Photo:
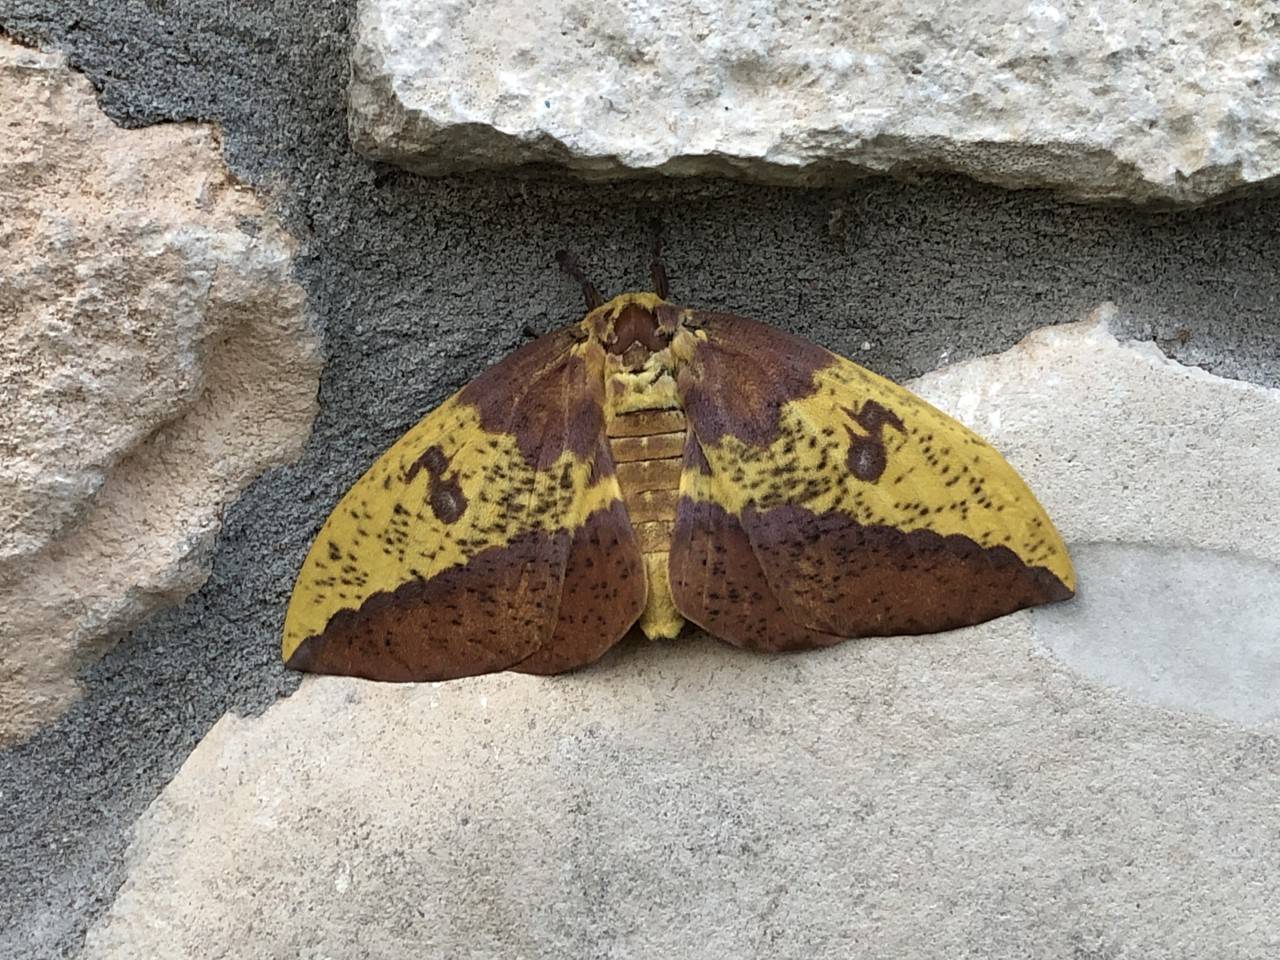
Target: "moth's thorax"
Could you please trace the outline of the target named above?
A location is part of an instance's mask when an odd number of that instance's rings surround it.
[[[692,357],[695,336],[685,325],[691,311],[668,303],[650,292],[621,294],[588,314],[581,324],[588,337],[603,349],[605,356],[606,391],[611,413],[680,406],[674,389],[677,370]]]
[[[605,345],[609,354],[621,356],[627,366],[642,366],[649,357],[666,349],[670,345],[673,329],[663,329],[656,313],[638,304],[627,304],[621,309],[613,323],[613,340]]]

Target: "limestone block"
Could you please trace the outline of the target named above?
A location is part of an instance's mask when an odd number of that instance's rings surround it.
[[[1169,362],[1150,346],[1116,342],[1102,309],[1087,322],[1039,331],[1010,351],[938,371],[912,387],[987,435],[1021,470],[1073,545],[1082,578],[1078,600],[942,635],[853,641],[821,652],[759,657],[696,635],[668,643],[625,645],[588,670],[554,679],[502,674],[440,684],[388,685],[317,676],[257,719],[221,719],[139,823],[124,888],[88,938],[86,956],[100,960],[137,957],[635,957],[742,958],[997,956],[1274,956],[1280,944],[1272,915],[1280,850],[1280,721],[1273,698],[1280,643],[1243,651],[1270,674],[1231,680],[1252,699],[1223,708],[1222,697],[1187,676],[1243,654],[1234,632],[1254,628],[1212,585],[1254,577],[1260,616],[1275,624],[1280,600],[1280,485],[1279,391],[1228,381]],[[1150,636],[1135,651],[1160,685],[1106,651],[1135,637],[1133,597]]]
[[[216,131],[207,125],[181,124],[131,131],[119,129],[98,109],[89,82],[68,69],[62,58],[0,41],[0,101],[6,105],[0,136],[0,361],[0,610],[0,743],[18,737],[65,706],[75,694],[74,671],[106,643],[158,607],[175,602],[202,584],[221,508],[264,469],[297,456],[314,416],[319,367],[318,349],[304,321],[304,294],[289,274],[294,245],[251,192],[237,184],[221,163]]]
[[[809,184],[861,172],[957,172],[1008,187],[1053,187],[1080,198],[1199,202],[1248,185],[1274,182],[1280,167],[1280,2],[1242,4],[1220,0],[996,2],[940,4],[931,0],[711,0],[694,4],[659,0],[537,0],[516,4],[478,4],[463,0],[361,0],[352,55],[349,121],[355,147],[372,157],[432,175],[531,164],[556,164],[587,178],[614,178],[643,173],[738,176],[768,182]]]

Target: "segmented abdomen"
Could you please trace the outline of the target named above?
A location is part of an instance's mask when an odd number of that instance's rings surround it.
[[[626,507],[644,554],[650,595],[639,624],[648,636],[675,636],[682,622],[675,610],[669,586],[668,559],[675,517],[687,423],[681,409],[656,409],[627,412],[610,419],[607,432],[617,475]]]

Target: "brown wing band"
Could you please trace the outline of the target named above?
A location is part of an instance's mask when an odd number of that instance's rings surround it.
[[[322,633],[305,638],[287,662],[290,668],[320,673],[340,674],[390,681],[442,680],[502,670],[536,652],[549,635],[569,543],[567,531],[524,533],[505,546],[485,549],[465,563],[425,580],[412,580],[393,590],[372,595],[357,609],[337,612]]]
[[[682,498],[678,507],[669,563],[671,589],[676,606],[683,616],[715,636],[739,647],[763,652],[807,649],[831,645],[845,638],[815,631],[800,625],[783,610],[766,579],[759,562],[738,519],[714,504]]]
[[[643,611],[646,598],[646,582],[643,562],[635,533],[622,502],[618,500],[610,508],[593,513],[575,534],[568,556],[554,631],[550,641],[535,653],[511,666],[516,671],[537,674],[554,674],[577,668],[595,661],[624,636]]]
[[[1012,551],[1002,546],[986,548],[962,535],[944,536],[926,529],[905,532],[887,525],[860,525],[844,513],[814,513],[792,504],[761,511],[749,507],[742,513],[742,524],[774,594],[791,618],[811,628],[850,637],[930,633],[980,623],[1020,609],[1070,598],[1074,593],[1046,569],[1027,565]]]
[[[757,650],[791,650],[826,646],[845,638],[931,633],[979,623],[1023,608],[1069,598],[1073,593],[1046,569],[1028,566],[1005,547],[984,548],[964,536],[941,536],[926,529],[905,533],[889,526],[860,526],[841,514],[815,514],[792,505],[761,512],[748,508],[740,520],[716,504],[680,500],[670,561],[673,596],[681,614],[727,642]]]
[[[536,673],[562,672],[595,660],[624,635],[643,609],[645,584],[640,553],[621,502],[589,515],[585,524],[570,537],[567,531],[524,533],[505,546],[486,549],[464,563],[427,580],[410,581],[393,591],[371,595],[358,609],[339,611],[321,634],[306,638],[290,658],[289,668],[391,681],[444,680],[513,668]]]

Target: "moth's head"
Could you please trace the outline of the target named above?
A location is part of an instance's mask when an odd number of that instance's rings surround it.
[[[653,293],[626,293],[618,296],[589,312],[583,322],[589,334],[599,342],[608,353],[621,357],[625,368],[640,369],[652,354],[666,350],[679,327],[679,309]]]

